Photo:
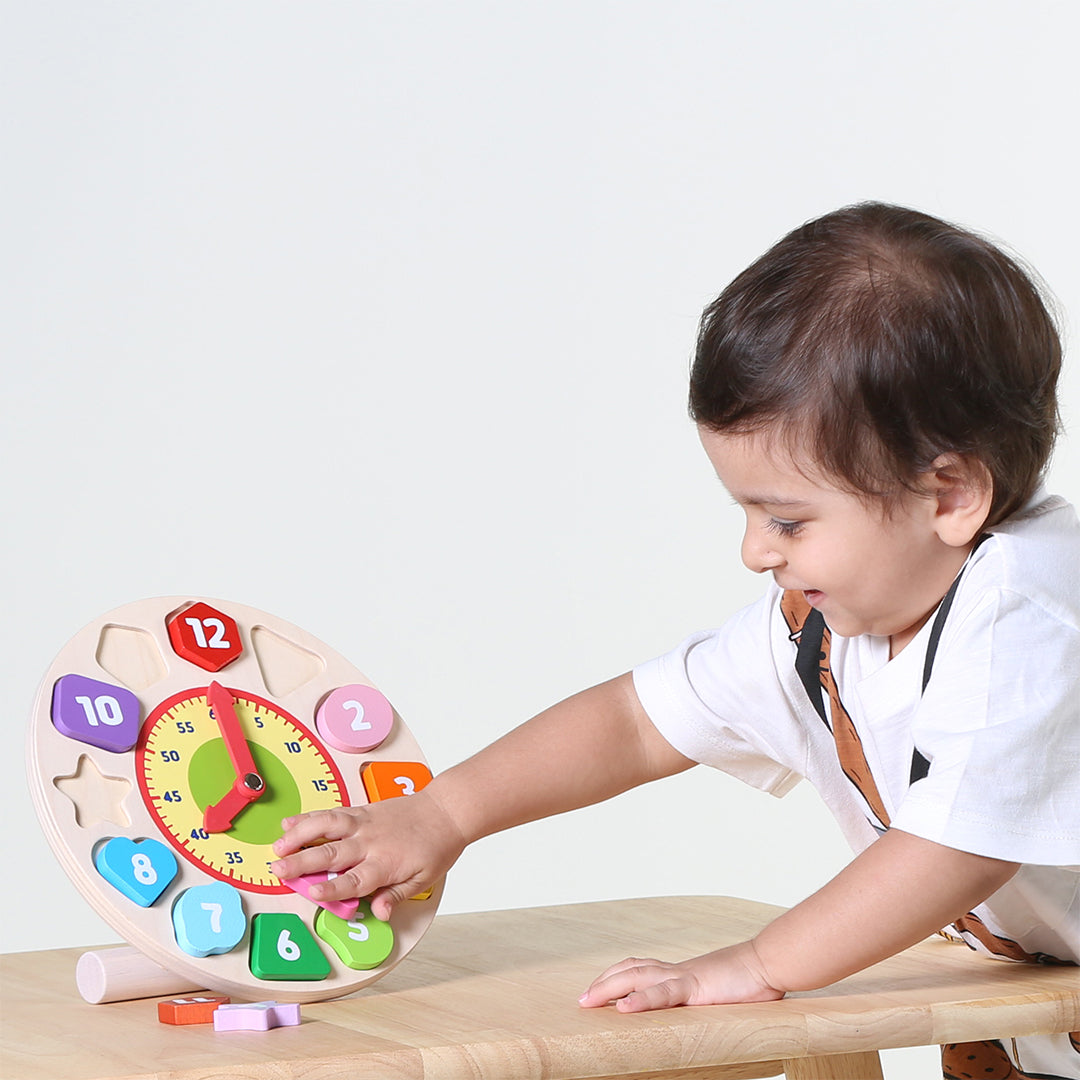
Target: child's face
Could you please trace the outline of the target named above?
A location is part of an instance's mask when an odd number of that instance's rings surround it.
[[[780,588],[802,590],[810,604],[821,611],[830,629],[841,636],[867,634],[890,637],[892,656],[909,643],[943,597],[968,553],[942,541],[936,527],[940,518],[937,498],[905,492],[888,514],[880,500],[868,500],[835,486],[824,474],[805,466],[801,472],[790,451],[766,433],[749,435],[718,434],[702,428],[700,439],[722,483],[747,515],[741,554],[744,564],[755,572],[771,571]]]

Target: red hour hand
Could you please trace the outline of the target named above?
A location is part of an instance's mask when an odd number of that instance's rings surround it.
[[[236,779],[229,791],[215,804],[207,806],[204,812],[203,828],[210,833],[224,832],[231,828],[236,815],[265,792],[265,783],[256,768],[237,716],[231,694],[215,680],[208,688],[207,698],[232,763]]]

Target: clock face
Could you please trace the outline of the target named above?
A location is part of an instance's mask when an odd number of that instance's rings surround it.
[[[442,886],[397,907],[388,925],[373,919],[364,899],[318,905],[307,897],[311,880],[280,881],[268,871],[283,817],[407,796],[431,776],[411,732],[381,692],[351,663],[303,630],[264,612],[224,601],[175,597],[133,603],[103,615],[73,637],[47,670],[34,706],[28,742],[28,770],[35,809],[51,847],[78,890],[118,934],[157,963],[197,986],[251,1000],[312,1001],[348,994],[378,979],[408,954],[434,918]]]
[[[270,846],[281,834],[281,819],[300,813],[349,805],[347,787],[332,756],[302,723],[282,708],[253,693],[230,688],[240,726],[266,790],[264,795],[241,810],[225,832],[209,832],[204,826],[205,809],[227,793],[237,779],[204,688],[181,691],[156,706],[142,726],[134,762],[142,798],[162,834],[178,853],[211,876],[252,892],[288,894],[291,890],[268,871],[267,864],[275,858]]]

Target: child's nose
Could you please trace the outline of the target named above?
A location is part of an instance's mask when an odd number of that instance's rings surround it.
[[[760,573],[776,569],[784,564],[785,560],[783,556],[775,550],[768,538],[752,537],[749,527],[744,534],[741,550],[741,558],[745,566],[753,572]]]

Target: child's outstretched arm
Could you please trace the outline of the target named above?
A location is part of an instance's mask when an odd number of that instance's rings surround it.
[[[619,1011],[632,1012],[685,1004],[715,1004],[778,999],[788,991],[816,989],[836,981],[907,948],[952,922],[997,890],[1015,874],[1019,864],[969,854],[893,829],[876,841],[824,887],[774,921],[750,941],[678,963],[627,959],[602,974],[579,1000],[584,1007],[602,1006],[614,1001]]]
[[[685,770],[695,763],[673,749],[652,724],[637,698],[629,673],[585,691],[546,710],[463,763],[439,775],[417,794],[364,806],[316,812],[284,820],[284,836],[273,846],[279,858],[270,869],[281,878],[331,870],[340,875],[312,891],[313,897],[326,900],[371,895],[373,914],[385,921],[396,904],[429,886],[449,869],[470,842],[515,825],[599,802],[637,785]],[[555,761],[555,767],[540,770],[537,763]],[[325,838],[326,843],[305,847]]]

